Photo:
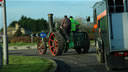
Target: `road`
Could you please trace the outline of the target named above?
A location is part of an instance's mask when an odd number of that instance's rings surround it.
[[[50,54],[48,51],[46,55],[40,56],[41,57],[48,58],[52,59],[56,61],[58,65],[58,68],[56,72],[107,72],[104,64],[98,63],[96,59],[95,48],[96,47],[92,46],[91,47],[89,51],[89,53],[85,54],[78,54],[74,51],[76,50],[71,49],[67,52],[69,53],[65,53],[61,56],[54,57],[50,55]],[[29,49],[25,50],[10,50],[9,53],[11,55],[17,55],[32,56],[39,56],[36,49]],[[112,72],[128,72],[128,69],[120,69],[122,70],[114,71]]]

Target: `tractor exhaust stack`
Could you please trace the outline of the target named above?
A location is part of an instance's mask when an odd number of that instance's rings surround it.
[[[53,14],[48,14],[48,17],[49,29],[51,33],[53,30]]]

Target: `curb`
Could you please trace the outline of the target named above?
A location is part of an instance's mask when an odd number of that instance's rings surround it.
[[[49,60],[54,63],[53,64],[52,70],[51,68],[49,71],[50,72],[56,72],[57,66],[56,62],[52,59],[47,59]]]
[[[54,72],[71,72],[71,68],[70,65],[69,65],[63,61],[62,60],[54,59],[53,59],[56,63],[57,64],[56,69]]]

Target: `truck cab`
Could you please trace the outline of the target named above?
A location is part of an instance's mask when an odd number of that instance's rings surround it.
[[[102,0],[104,1],[97,2],[93,7],[94,28],[93,29],[95,33],[96,47],[97,60],[102,63],[105,63],[107,70],[110,70],[114,68],[117,68],[125,64],[125,57],[128,56],[128,31],[127,33],[128,29],[128,0]]]

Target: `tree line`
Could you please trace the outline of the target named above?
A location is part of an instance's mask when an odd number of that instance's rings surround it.
[[[48,22],[43,18],[37,19],[33,19],[29,17],[25,16],[21,16],[21,18],[17,21],[10,22],[12,23],[8,26],[11,27],[15,27],[15,25],[17,22],[20,26],[21,27],[25,29],[26,30],[28,30],[32,32],[33,33],[38,33],[42,31],[43,30],[44,31],[48,31],[49,30],[48,26]]]

